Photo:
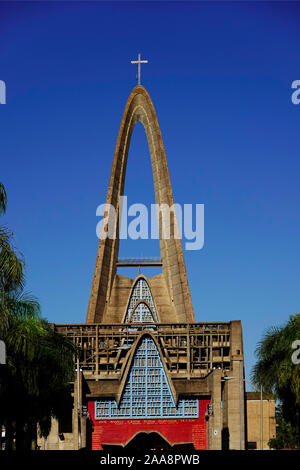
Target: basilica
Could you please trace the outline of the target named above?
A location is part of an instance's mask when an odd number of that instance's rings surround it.
[[[70,392],[70,403],[66,405],[66,419],[53,420],[50,435],[40,445],[42,449],[82,449],[100,450],[129,449],[176,450],[245,449],[247,442],[247,416],[244,371],[244,356],[241,320],[201,323],[195,319],[181,241],[176,235],[176,214],[170,220],[170,238],[159,238],[160,258],[119,258],[118,216],[116,218],[116,237],[101,236],[98,249],[87,314],[85,324],[55,324],[55,329],[73,340],[79,347],[80,353],[75,362],[76,374]],[[172,189],[162,135],[152,100],[147,90],[139,83],[129,95],[122,118],[114,154],[106,201],[108,209],[113,206],[118,215],[122,209],[118,203],[124,194],[126,166],[132,133],[137,122],[141,122],[145,130],[151,158],[156,204],[166,204],[170,207],[174,204]],[[157,268],[157,274],[151,277],[139,273],[135,279],[120,274],[123,266],[150,267]],[[159,219],[159,225],[163,225],[165,220]]]

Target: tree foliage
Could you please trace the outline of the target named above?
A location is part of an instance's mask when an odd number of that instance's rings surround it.
[[[13,245],[13,234],[6,226],[0,226],[0,338],[6,343],[7,365],[0,368],[0,423],[5,425],[7,437],[7,449],[11,447],[15,435],[17,448],[25,448],[30,446],[30,441],[34,437],[38,423],[42,434],[46,437],[50,429],[51,417],[59,418],[64,410],[64,405],[70,398],[70,383],[74,378],[74,357],[76,349],[73,343],[62,335],[58,334],[48,322],[41,317],[41,310],[38,300],[29,293],[24,292],[24,272],[25,264],[23,255],[16,250]],[[0,214],[6,212],[7,198],[4,187],[0,182]]]
[[[265,333],[262,339],[258,344],[256,351],[256,355],[258,359],[252,371],[252,381],[258,385],[262,385],[266,393],[274,394],[281,404],[281,413],[277,431],[281,437],[276,445],[287,445],[283,438],[283,433],[286,432],[286,437],[291,445],[297,439],[299,445],[300,411],[300,365],[293,362],[292,357],[294,352],[293,345],[294,341],[300,339],[300,313],[290,317],[287,323],[281,327],[271,327]],[[293,429],[294,435],[293,441],[287,436],[291,435]]]
[[[276,437],[271,439],[268,444],[271,449],[279,450],[282,449],[294,449],[298,447],[299,437],[299,431],[296,426],[294,426],[289,422],[284,419],[282,410],[282,406],[280,403],[276,408],[276,420],[277,424],[276,431]]]

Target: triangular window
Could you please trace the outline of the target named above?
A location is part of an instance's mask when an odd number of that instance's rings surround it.
[[[102,400],[96,401],[95,408],[95,419],[101,419],[126,418],[159,418],[198,417],[198,401],[194,399],[180,399],[176,407],[158,350],[154,341],[149,335],[143,337],[135,353],[124,389],[122,397],[118,406],[115,400]]]
[[[130,299],[129,305],[126,313],[125,322],[126,323],[130,322],[134,323],[138,323],[151,322],[151,323],[158,322],[157,314],[149,285],[145,279],[141,278],[137,280],[137,281],[133,289]],[[146,301],[148,303],[141,303],[136,307],[137,304],[142,301]],[[148,308],[147,304],[150,306],[151,310]]]

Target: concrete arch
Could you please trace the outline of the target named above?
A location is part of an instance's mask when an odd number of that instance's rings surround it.
[[[119,197],[123,195],[124,190],[127,160],[131,137],[135,126],[138,121],[143,124],[146,134],[150,152],[154,184],[155,198],[157,204],[166,204],[171,207],[174,203],[167,161],[160,128],[154,107],[149,94],[144,87],[139,85],[133,89],[127,101],[122,119],[116,144],[107,195],[106,203],[114,206],[116,213],[116,233],[119,233]],[[183,254],[181,240],[174,238],[177,222],[176,215],[171,222],[171,235],[169,239],[159,239],[162,262],[162,274],[166,280],[168,300],[171,304],[173,312],[172,317],[172,322],[191,322],[195,321]],[[104,316],[110,301],[113,282],[116,275],[119,246],[119,240],[118,236],[114,239],[100,239],[87,315],[87,323],[110,321]],[[163,230],[163,223],[160,219],[159,226]]]

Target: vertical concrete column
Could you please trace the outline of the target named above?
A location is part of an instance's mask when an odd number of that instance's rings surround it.
[[[73,392],[74,400],[73,413],[72,426],[73,442],[73,446],[74,450],[78,450],[78,388],[77,377],[75,374],[74,389],[74,394]]]
[[[87,418],[85,417],[81,417],[81,438],[82,448],[85,448],[87,444],[86,435],[86,428]]]
[[[73,421],[73,441],[74,449],[77,450],[86,446],[86,418],[82,416],[83,389],[83,374],[80,369],[78,373],[77,369],[75,373],[74,390],[74,398]]]
[[[207,430],[208,450],[221,450],[222,446],[222,434],[223,420],[221,402],[221,391],[222,369],[216,369],[209,375],[208,380],[209,389],[211,393],[211,402],[213,414],[207,417],[208,421]]]
[[[226,406],[227,424],[229,435],[229,449],[241,450],[245,450],[245,420],[244,397],[244,386],[245,388],[244,375],[243,358],[241,357],[237,360],[233,360],[232,370],[225,384],[226,389],[226,402],[224,402],[224,406]]]
[[[243,338],[242,333],[242,326],[240,321],[231,321],[231,344],[230,353],[232,366],[224,385],[225,386],[224,395],[225,399],[223,404],[224,408],[223,412],[225,420],[224,423],[224,427],[226,421],[226,430],[228,434],[229,445],[229,449],[241,450],[245,450],[245,410],[244,401],[245,393],[244,370]]]

